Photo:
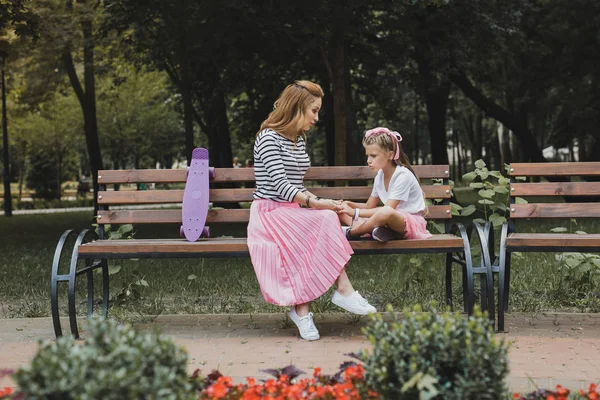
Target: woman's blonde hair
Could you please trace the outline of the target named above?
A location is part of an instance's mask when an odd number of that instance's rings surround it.
[[[261,124],[259,132],[267,128],[270,128],[284,135],[296,138],[300,135],[305,136],[305,132],[301,129],[303,128],[305,112],[316,98],[322,98],[324,94],[320,85],[306,80],[300,80],[288,85],[282,92],[274,104],[273,110]]]

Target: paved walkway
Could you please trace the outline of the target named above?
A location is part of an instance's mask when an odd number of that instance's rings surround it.
[[[162,331],[187,349],[190,358],[189,367],[190,372],[198,368],[205,372],[216,369],[240,382],[246,375],[261,378],[268,377],[259,371],[266,368],[282,367],[291,363],[308,373],[318,366],[322,368],[324,373],[334,373],[342,362],[350,359],[344,354],[357,351],[370,346],[360,331],[365,322],[361,320],[357,322],[342,314],[327,314],[316,319],[323,339],[316,342],[307,342],[297,338],[295,327],[287,325],[283,314],[237,315],[221,315],[161,316],[151,325],[137,325],[140,330],[149,330],[158,325]],[[587,388],[590,382],[600,383],[600,314],[508,314],[507,319],[507,333],[497,334],[512,343],[509,355],[511,369],[508,382],[512,391],[525,392],[540,387],[553,388],[557,383],[572,389]],[[28,362],[36,350],[38,339],[53,339],[51,318],[30,319],[0,319],[0,368],[16,368]],[[9,379],[4,378],[0,380],[0,387],[13,385]],[[64,320],[63,329],[69,324]]]

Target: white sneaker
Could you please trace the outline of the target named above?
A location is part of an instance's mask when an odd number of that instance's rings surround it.
[[[301,318],[296,312],[295,307],[292,308],[289,314],[291,320],[295,323],[299,330],[301,337],[305,340],[312,341],[320,339],[319,332],[314,324],[313,317],[313,313],[311,312],[307,315]]]
[[[344,296],[336,290],[332,298],[332,302],[336,305],[352,313],[360,315],[365,315],[377,312],[376,308],[369,304],[368,301],[361,296],[358,291],[354,291],[350,296]]]

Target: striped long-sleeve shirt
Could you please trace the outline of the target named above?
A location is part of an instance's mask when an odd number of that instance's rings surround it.
[[[296,143],[271,129],[265,129],[258,134],[254,146],[254,158],[255,162],[254,169],[256,181],[256,189],[253,194],[253,199],[269,199],[280,202],[292,202],[295,196],[300,192],[307,191],[303,185],[303,177],[310,165],[310,160],[306,151],[304,137],[298,137]]]

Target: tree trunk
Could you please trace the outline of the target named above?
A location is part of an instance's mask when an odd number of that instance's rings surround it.
[[[525,120],[505,109],[484,95],[479,89],[475,87],[464,73],[458,73],[451,76],[452,82],[458,86],[466,96],[470,99],[488,115],[505,125],[509,129],[518,137],[525,151],[527,159],[534,162],[542,162],[546,161],[538,144],[533,134],[529,129]]]
[[[10,217],[12,216],[12,200],[10,182],[10,171],[9,148],[8,135],[6,101],[6,86],[4,66],[2,66],[1,76],[2,94],[2,123],[3,145],[3,156],[4,172],[3,176],[4,186],[4,208],[5,216]]]
[[[446,118],[448,99],[450,88],[450,84],[445,82],[440,85],[425,92],[425,100],[428,116],[428,125],[430,136],[430,144],[432,159],[432,164],[448,164],[449,162],[447,151],[446,122]]]
[[[512,162],[512,156],[510,144],[510,132],[508,128],[504,125],[500,124],[500,134],[501,152],[500,150],[501,156],[501,161],[502,165],[509,164]]]
[[[207,129],[206,133],[208,138],[210,153],[209,151],[210,165],[216,167],[232,167],[233,158],[232,153],[230,132],[228,123],[226,103],[224,93],[220,90],[216,90],[209,103],[209,108],[205,114]]]
[[[419,141],[420,125],[420,121],[419,104],[418,95],[416,95],[415,98],[413,113],[414,113],[414,122],[413,141],[412,158],[410,161],[414,164],[420,164],[419,157]]]
[[[84,61],[84,80],[85,92],[77,76],[70,50],[67,45],[63,52],[63,62],[71,84],[78,99],[83,112],[84,122],[84,131],[92,176],[94,192],[94,214],[97,214],[98,206],[97,200],[98,188],[98,171],[103,168],[98,132],[96,114],[95,91],[94,62],[94,47],[92,29],[92,22],[88,17],[82,20],[82,28],[84,43],[83,51]],[[67,0],[67,7],[70,9],[72,5],[69,0]],[[79,3],[85,3],[85,0],[78,0]]]
[[[335,165],[335,151],[336,147],[335,136],[334,104],[334,99],[329,89],[329,85],[323,85],[324,94],[322,114],[323,116],[322,120],[325,131],[326,139],[326,147],[327,165],[331,166]]]

